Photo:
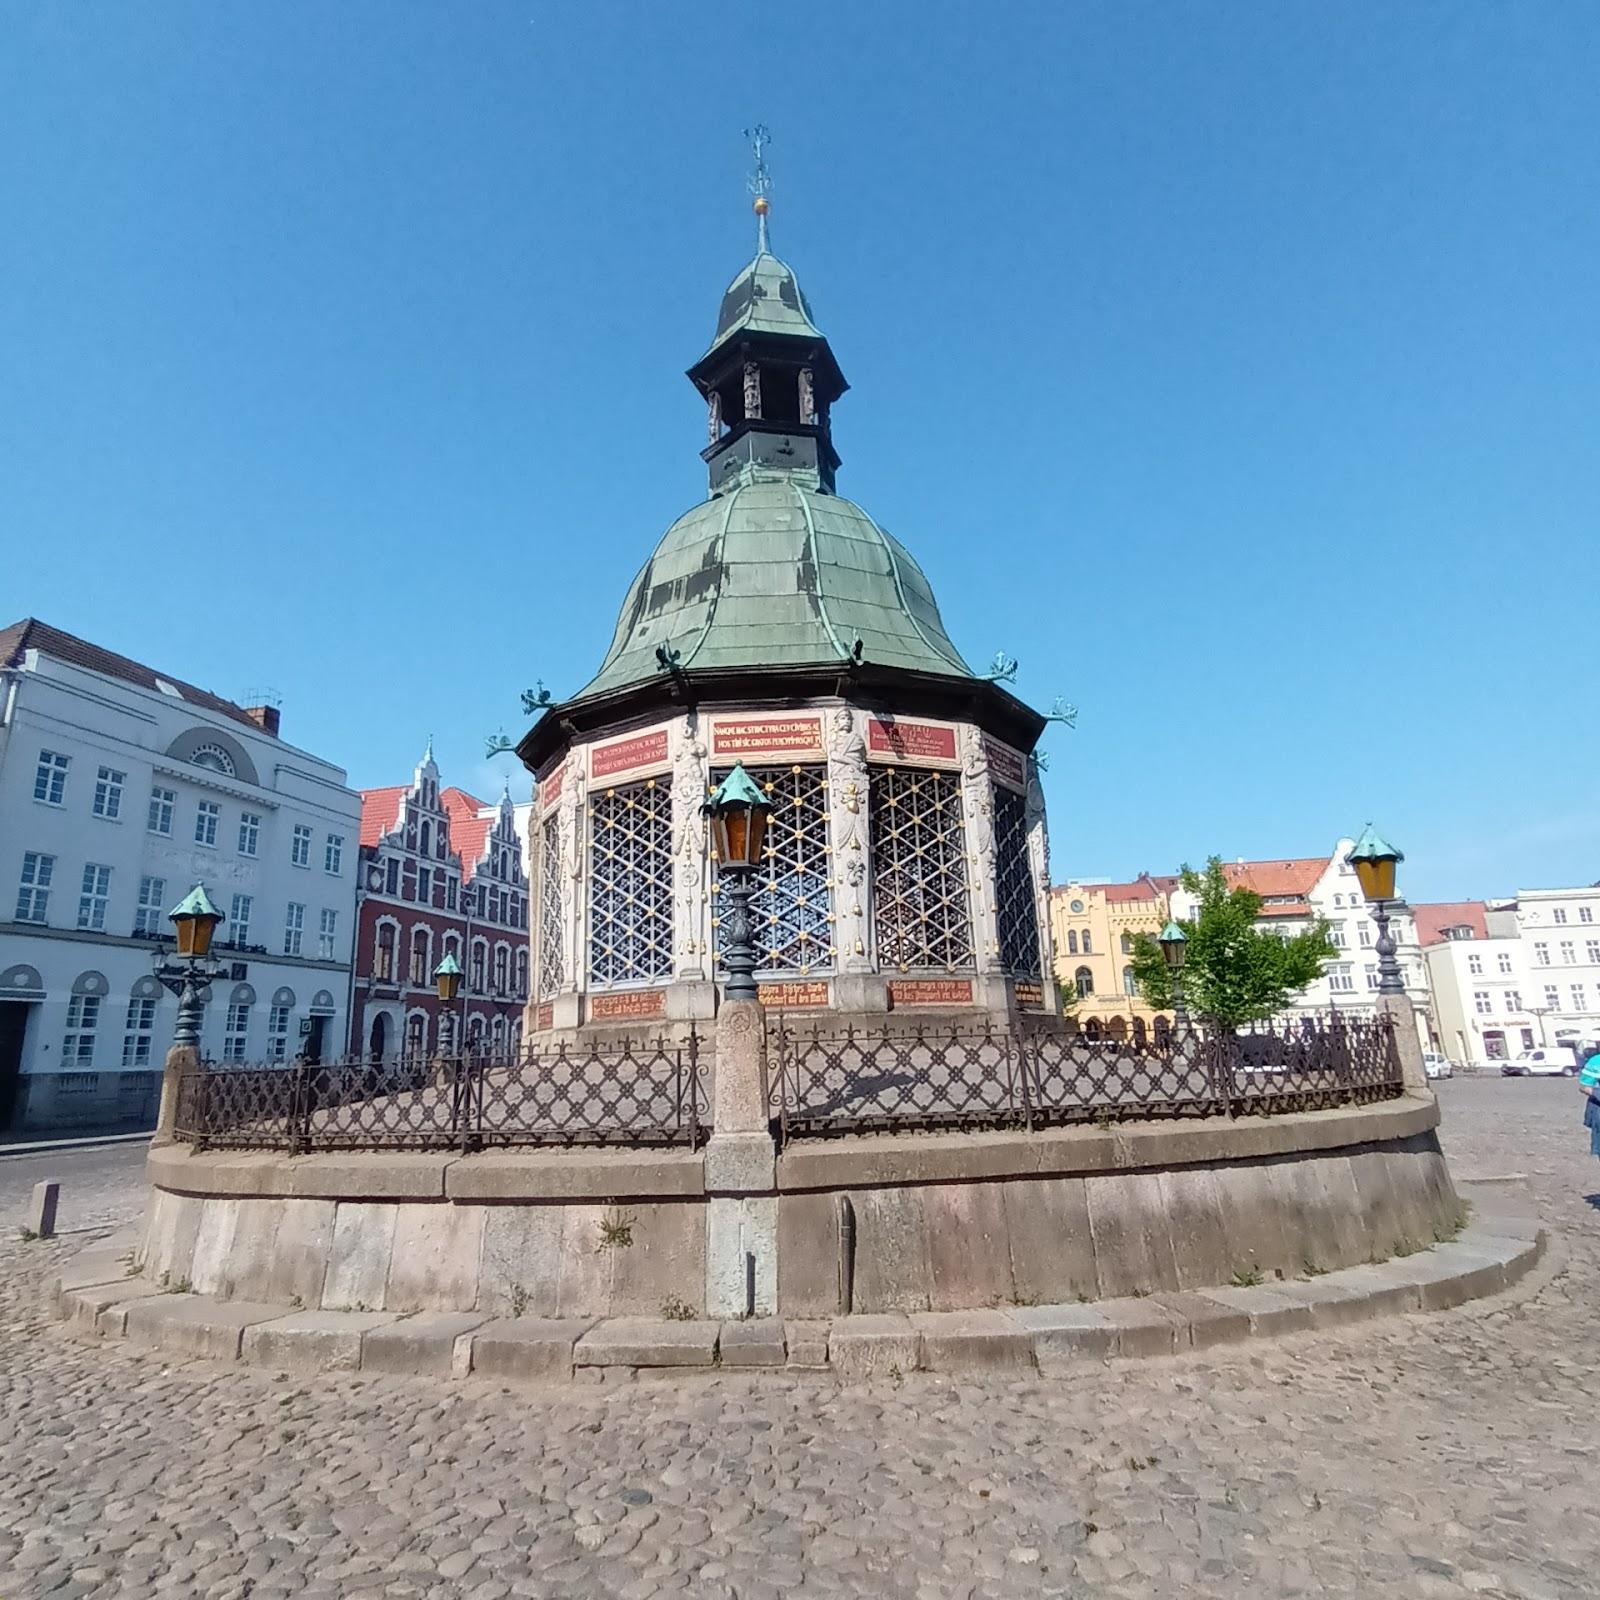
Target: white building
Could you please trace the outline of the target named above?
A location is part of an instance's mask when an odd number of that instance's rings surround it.
[[[1490,928],[1483,901],[1418,904],[1415,909],[1419,935],[1432,982],[1439,1049],[1461,1065],[1502,1061],[1534,1046],[1554,1042],[1534,1004],[1537,989],[1530,983],[1524,946],[1514,928]]]
[[[1487,903],[1486,920],[1490,935],[1513,935],[1522,946],[1522,961],[1527,975],[1529,1011],[1538,1019],[1540,1045],[1600,1041],[1600,885],[1562,889],[1521,890],[1513,901]]]
[[[1362,1016],[1374,1013],[1379,981],[1376,926],[1353,869],[1345,863],[1355,841],[1342,837],[1328,856],[1281,860],[1237,861],[1224,867],[1230,884],[1249,888],[1263,898],[1259,921],[1278,928],[1287,938],[1309,927],[1319,917],[1327,920],[1337,955],[1324,965],[1323,974],[1288,1009],[1286,1015],[1324,1014],[1334,1009]],[[1428,1044],[1431,1000],[1427,970],[1417,938],[1412,910],[1404,901],[1397,901],[1390,917],[1390,930],[1407,995],[1412,1002],[1419,1038]],[[1186,919],[1194,914],[1194,898],[1180,887],[1172,891],[1173,915]]]
[[[166,913],[199,881],[227,917],[215,939],[227,975],[212,985],[202,1029],[202,1053],[216,1059],[267,1060],[339,1051],[346,1032],[360,806],[343,770],[281,741],[276,707],[244,708],[30,619],[0,631],[0,1128],[43,1130],[153,1121],[163,1059],[175,1028],[176,1002],[152,977],[152,955],[171,932]]]

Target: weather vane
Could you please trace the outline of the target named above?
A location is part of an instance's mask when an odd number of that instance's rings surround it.
[[[755,160],[754,172],[748,181],[748,189],[754,197],[753,208],[758,220],[758,252],[768,251],[767,218],[770,208],[771,177],[764,152],[771,141],[770,130],[764,122],[757,122],[753,127],[743,130],[744,137],[752,142]]]

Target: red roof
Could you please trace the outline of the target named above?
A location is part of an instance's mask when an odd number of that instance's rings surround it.
[[[440,790],[440,799],[449,817],[452,846],[461,858],[463,882],[471,881],[477,866],[483,858],[487,839],[495,824],[495,816],[482,817],[477,814],[489,808],[485,802],[457,787],[451,786]]]
[[[1245,887],[1264,897],[1290,895],[1305,898],[1329,866],[1329,856],[1231,863],[1224,866],[1224,874],[1231,887]]]
[[[25,651],[35,649],[60,661],[160,693],[159,682],[168,683],[185,702],[255,728],[259,732],[267,731],[242,706],[50,626],[30,617],[0,630],[0,667],[18,666]]]
[[[1484,902],[1413,903],[1411,907],[1414,916],[1419,944],[1425,946],[1444,942],[1446,927],[1471,926],[1473,938],[1484,939],[1488,937]]]
[[[1179,883],[1177,876],[1164,876],[1152,877],[1147,871],[1130,883],[1103,885],[1103,892],[1107,904],[1153,902],[1172,891]]]
[[[384,835],[394,830],[398,816],[400,798],[409,792],[410,784],[361,790],[362,806],[360,833],[360,845],[376,846]]]

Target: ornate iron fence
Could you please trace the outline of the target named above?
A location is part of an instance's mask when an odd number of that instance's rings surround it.
[[[1189,1029],[1149,1043],[1088,1038],[1084,1033],[1050,1028],[860,1030],[792,1032],[779,1016],[771,1040],[771,1104],[784,1138],[949,1127],[1034,1127],[1075,1122],[1280,1113],[1393,1098],[1403,1091],[1401,1069],[1391,1018],[1351,1019],[1335,1015],[1279,1027],[1261,1026],[1230,1035],[1205,1035]]]
[[[659,1040],[594,1049],[566,1046],[508,1057],[478,1056],[240,1067],[212,1063],[179,1078],[175,1137],[201,1146],[302,1151],[368,1149],[469,1150],[534,1145],[608,1144],[697,1146],[707,1130],[707,1098],[696,1034],[680,1044]]]

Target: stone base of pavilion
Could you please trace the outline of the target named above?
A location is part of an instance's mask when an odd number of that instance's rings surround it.
[[[725,1322],[696,1318],[497,1315],[494,1310],[319,1310],[205,1294],[133,1273],[137,1237],[84,1251],[48,1291],[71,1334],[86,1340],[120,1338],[174,1355],[242,1362],[294,1374],[340,1371],[507,1382],[617,1381],[654,1373],[684,1376],[715,1370],[898,1380],[918,1371],[1013,1376],[1065,1374],[1085,1360],[1175,1354],[1273,1335],[1345,1327],[1385,1315],[1437,1311],[1528,1286],[1548,1243],[1529,1196],[1496,1183],[1462,1185],[1474,1218],[1454,1238],[1376,1262],[1306,1277],[1054,1304],[1004,1304],[978,1310],[887,1312],[818,1318],[770,1318]]]
[[[747,1304],[717,1298],[727,1219],[761,1207],[761,1281],[747,1308],[792,1319],[1081,1303],[1320,1275],[1416,1251],[1455,1237],[1463,1212],[1437,1140],[1438,1104],[1423,1090],[1370,1104],[1272,1115],[1075,1124],[1044,1129],[873,1134],[795,1141],[774,1152],[767,1135],[674,1148],[526,1147],[468,1153],[227,1151],[174,1142],[154,1145],[147,1166],[153,1194],[133,1263],[145,1285],[232,1300],[338,1312],[448,1313],[575,1318],[730,1316]],[[748,1175],[736,1169],[746,1142],[765,1154]]]

